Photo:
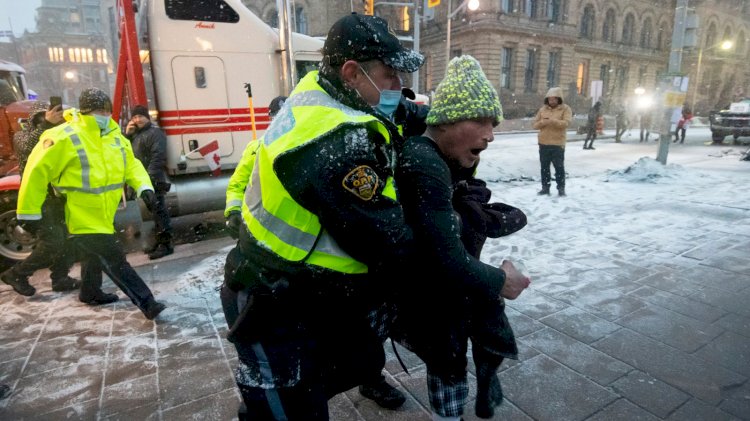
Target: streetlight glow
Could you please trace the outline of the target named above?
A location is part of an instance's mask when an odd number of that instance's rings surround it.
[[[643,95],[645,93],[645,89],[644,88],[639,86],[640,87],[635,88],[634,93],[637,95]]]
[[[76,74],[72,71],[66,71],[64,75],[66,79],[71,80],[72,80],[75,78]]]
[[[469,6],[467,6],[470,11],[476,11],[479,7],[480,3],[479,0],[469,0],[468,5]]]
[[[732,48],[733,46],[733,42],[730,40],[726,40],[721,43],[720,48],[723,50],[728,50]]]

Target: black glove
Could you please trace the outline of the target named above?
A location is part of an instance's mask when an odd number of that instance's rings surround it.
[[[42,227],[42,220],[41,219],[37,220],[19,220],[19,224],[23,230],[33,235],[36,235]]]
[[[152,213],[156,206],[156,196],[153,190],[143,190],[140,196],[149,211]]]
[[[239,239],[239,231],[242,225],[242,217],[240,211],[235,210],[230,212],[226,218],[226,226],[230,236],[234,239]]]

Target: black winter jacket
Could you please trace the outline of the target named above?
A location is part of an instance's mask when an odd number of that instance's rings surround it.
[[[164,184],[168,183],[168,179],[166,171],[166,136],[160,128],[149,122],[141,129],[137,129],[131,136],[125,136],[130,139],[135,157],[140,160],[147,171],[150,177],[155,189],[160,190],[169,189]]]

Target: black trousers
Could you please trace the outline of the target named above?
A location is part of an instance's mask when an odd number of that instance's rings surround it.
[[[48,196],[42,208],[42,225],[37,235],[39,241],[28,258],[12,267],[12,273],[18,278],[28,278],[37,270],[50,267],[52,284],[59,280],[64,280],[68,275],[69,271],[76,259],[74,251],[67,243],[68,232],[65,224],[64,207],[64,199],[52,196]]]
[[[72,236],[72,240],[81,258],[81,273],[82,281],[80,296],[82,300],[95,297],[101,294],[102,278],[102,272],[106,273],[112,280],[131,300],[136,306],[143,310],[154,300],[152,292],[142,279],[127,261],[121,246],[114,234],[80,234]]]
[[[167,242],[171,240],[172,236],[172,230],[171,221],[166,203],[166,192],[158,190],[155,194],[156,198],[156,207],[152,211],[155,226],[155,230],[157,234],[157,242]]]
[[[385,359],[382,343],[367,321],[368,305],[362,305],[363,291],[357,289],[356,282],[337,281],[307,278],[285,279],[276,275],[266,275],[265,269],[250,265],[236,246],[228,255],[225,266],[225,282],[221,289],[222,306],[230,331],[229,337],[237,349],[239,360],[237,383],[247,409],[247,418],[255,421],[278,420],[328,420],[328,399],[359,384],[383,367]],[[247,282],[253,276],[260,279]]]
[[[565,151],[564,147],[552,145],[539,145],[539,151],[541,167],[541,181],[543,187],[549,187],[551,182],[551,175],[550,164],[555,168],[555,180],[558,189],[565,188],[565,182],[564,155]]]

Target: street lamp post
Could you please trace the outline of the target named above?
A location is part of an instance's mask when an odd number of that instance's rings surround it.
[[[696,79],[695,88],[692,97],[691,106],[691,110],[695,111],[695,107],[697,94],[700,87],[700,81],[702,61],[704,49],[699,47],[698,60],[696,70]],[[733,42],[730,40],[725,40],[719,44],[714,45],[705,49],[708,51],[718,48],[725,51],[731,49],[733,46]]]
[[[461,4],[455,10],[451,12],[452,6],[452,0],[448,0],[448,12],[447,23],[446,46],[446,70],[449,61],[450,61],[451,33],[451,23],[454,16],[459,12],[463,10],[468,7],[469,10],[474,11],[479,8],[479,0],[463,0]]]

